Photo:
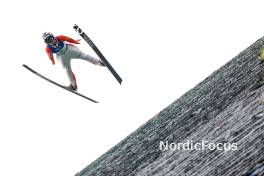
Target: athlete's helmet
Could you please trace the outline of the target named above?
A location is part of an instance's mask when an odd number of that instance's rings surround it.
[[[50,43],[50,42],[55,40],[55,38],[52,33],[49,32],[45,32],[42,36],[43,39],[45,43]]]

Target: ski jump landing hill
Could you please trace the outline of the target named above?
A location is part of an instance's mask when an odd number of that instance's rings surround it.
[[[241,176],[264,175],[264,86],[253,89],[260,77],[262,65],[257,57],[260,49],[264,43],[263,37],[222,67],[159,113],[127,137],[77,174],[81,176],[130,176],[134,175],[149,176]],[[237,143],[237,150],[222,151],[220,150],[169,150],[163,151],[159,149],[160,141],[168,141],[168,143],[183,143],[188,140],[193,140],[194,142],[209,141],[216,143]]]

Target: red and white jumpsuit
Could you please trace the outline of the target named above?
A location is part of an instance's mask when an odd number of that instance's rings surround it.
[[[46,48],[46,52],[48,56],[52,62],[52,64],[55,64],[53,54],[56,54],[56,60],[62,64],[64,69],[71,84],[70,86],[75,90],[77,89],[77,85],[75,76],[72,71],[71,66],[71,59],[82,59],[90,62],[96,65],[98,65],[102,66],[102,64],[99,59],[98,59],[87,54],[82,52],[82,51],[72,44],[80,44],[79,41],[63,35],[61,35],[54,38],[58,41],[57,42],[56,46],[51,45],[47,44]]]

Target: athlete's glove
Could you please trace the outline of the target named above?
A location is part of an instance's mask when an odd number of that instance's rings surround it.
[[[76,44],[80,44],[81,39],[74,40],[76,41]]]

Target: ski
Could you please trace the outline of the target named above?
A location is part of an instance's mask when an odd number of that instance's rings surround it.
[[[34,70],[28,66],[24,64],[23,65],[24,69],[25,68],[36,75],[45,80],[55,85],[64,89],[77,95],[86,99],[95,103],[99,103],[98,102],[94,100],[79,93],[68,88],[64,86],[59,84],[60,83],[55,83],[57,82],[50,80],[52,79],[47,78]]]
[[[95,52],[101,60],[109,70],[119,83],[120,84],[122,83],[122,79],[110,64],[100,51],[92,41],[82,30],[79,26],[75,24],[73,27],[76,32],[84,39]]]

